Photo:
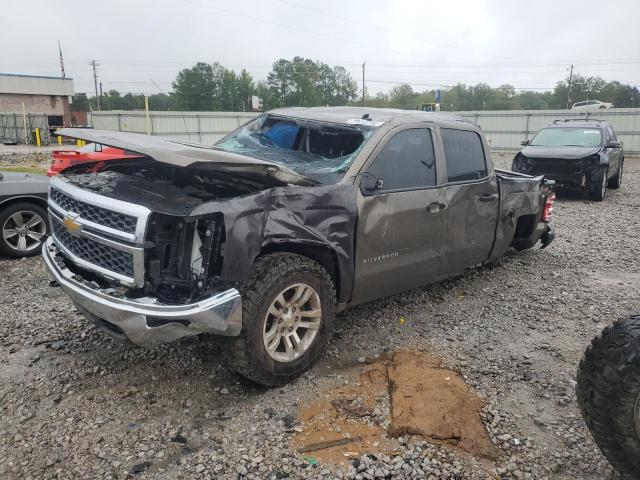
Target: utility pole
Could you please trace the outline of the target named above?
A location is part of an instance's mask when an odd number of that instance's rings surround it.
[[[570,109],[570,105],[571,91],[572,86],[573,66],[574,68],[573,63],[570,67],[570,73],[568,85],[567,102],[567,109]]]
[[[362,65],[362,105],[364,108],[365,104],[365,62],[363,62]]]
[[[99,63],[94,59],[89,62],[92,67],[93,71],[94,83],[95,93],[97,104],[97,108],[99,112],[100,108],[100,98],[98,94],[97,74],[97,70],[96,69],[99,65]]]

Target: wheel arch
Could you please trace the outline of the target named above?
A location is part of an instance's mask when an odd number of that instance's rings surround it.
[[[1,210],[13,204],[25,202],[28,203],[33,203],[44,209],[46,212],[47,208],[47,199],[34,195],[30,195],[26,194],[28,195],[13,196],[4,200],[0,200],[0,210]]]
[[[341,286],[343,281],[336,253],[331,247],[322,244],[307,242],[287,242],[271,242],[264,245],[258,257],[272,253],[289,253],[301,255],[311,259],[319,264],[326,270],[334,284],[336,295],[336,300],[338,304],[346,302],[341,296]]]

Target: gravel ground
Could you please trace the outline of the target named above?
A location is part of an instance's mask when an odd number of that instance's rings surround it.
[[[580,198],[561,196],[556,204],[555,221],[558,236],[549,249],[509,253],[492,268],[479,269],[452,280],[361,306],[339,315],[335,338],[318,365],[298,380],[281,389],[261,389],[242,381],[228,370],[215,345],[195,338],[148,351],[112,339],[87,324],[59,289],[51,285],[40,258],[0,261],[0,478],[44,478],[287,478],[570,479],[615,479],[592,441],[578,411],[573,390],[576,366],[589,340],[611,321],[639,310],[640,268],[639,218],[640,192],[640,161],[627,159],[623,189],[609,192],[604,202],[595,203]],[[481,417],[500,454],[496,463],[413,438],[399,438],[400,448],[392,455],[366,455],[341,468],[304,458],[291,447],[291,439],[300,428],[298,410],[322,393],[354,379],[360,359],[412,348],[426,350],[444,360],[445,365],[459,371],[486,403]],[[497,157],[498,164],[505,167],[509,157]]]

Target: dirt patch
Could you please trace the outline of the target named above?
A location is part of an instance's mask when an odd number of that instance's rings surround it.
[[[442,368],[439,360],[425,353],[408,351],[395,353],[391,357],[379,360],[357,371],[357,380],[321,394],[320,399],[302,407],[299,416],[303,428],[293,439],[295,449],[324,463],[347,463],[349,459],[364,454],[383,454],[392,455],[399,449],[398,436],[415,437],[435,444],[455,447],[478,457],[496,459],[496,451],[488,436],[479,414],[483,405],[481,399],[471,391],[461,376],[453,370]]]

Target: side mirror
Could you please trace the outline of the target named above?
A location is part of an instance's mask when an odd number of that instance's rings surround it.
[[[384,183],[383,179],[370,174],[364,175],[361,184],[362,191],[366,194],[371,194],[384,188]]]
[[[610,140],[607,144],[607,147],[610,148],[620,148],[622,144],[620,143],[622,142],[614,141]]]
[[[531,140],[523,140],[522,142],[521,140],[521,145],[524,146],[525,146],[529,145],[530,141]]]

